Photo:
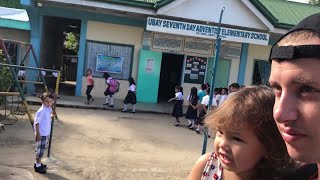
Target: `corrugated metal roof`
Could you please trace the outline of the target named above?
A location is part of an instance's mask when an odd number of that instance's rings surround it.
[[[89,1],[98,1],[102,2],[113,3],[125,5],[139,7],[146,8],[157,9],[166,5],[170,3],[175,0],[86,0]]]
[[[313,14],[320,13],[320,7],[302,3],[294,2],[283,0],[250,0],[254,6],[255,5],[271,22],[276,27],[284,28],[288,29],[292,27],[302,20],[306,17],[311,15]]]
[[[27,14],[26,10],[20,9],[7,8],[5,7],[0,7],[0,27],[11,28],[15,29],[30,30],[30,26],[28,14]]]
[[[19,21],[23,21],[28,22],[29,20],[28,14],[27,14],[26,10],[22,9],[17,9],[2,7],[0,7],[0,18],[5,19],[15,20]]]

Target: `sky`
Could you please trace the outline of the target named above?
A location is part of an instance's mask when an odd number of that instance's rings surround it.
[[[308,0],[290,0],[288,1],[292,1],[304,3],[308,3]]]

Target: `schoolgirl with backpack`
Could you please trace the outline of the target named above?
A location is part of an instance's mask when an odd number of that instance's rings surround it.
[[[105,82],[107,85],[107,87],[104,93],[104,94],[106,98],[106,103],[102,105],[106,105],[110,107],[114,107],[114,104],[113,95],[118,92],[120,87],[120,83],[116,80],[111,77],[108,73],[104,73],[103,76],[105,78]],[[109,98],[110,100],[110,105],[109,102]]]

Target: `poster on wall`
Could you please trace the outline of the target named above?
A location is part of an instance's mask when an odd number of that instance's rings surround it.
[[[206,72],[207,62],[207,58],[201,57],[191,56],[187,56],[186,61],[185,71],[184,80],[185,84],[186,83],[203,84],[204,82]]]
[[[97,56],[96,65],[96,71],[100,72],[117,73],[122,73],[122,71],[123,57],[115,57],[107,56],[102,54],[98,54]]]
[[[153,58],[148,58],[147,61],[146,67],[145,71],[149,73],[153,72],[154,60]]]

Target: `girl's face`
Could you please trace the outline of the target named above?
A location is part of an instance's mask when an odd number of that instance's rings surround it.
[[[87,75],[91,75],[92,74],[91,70],[87,70]]]
[[[175,88],[175,91],[176,93],[180,91],[179,90],[178,88]]]
[[[234,173],[238,175],[246,175],[251,174],[258,162],[266,156],[266,153],[262,143],[258,139],[253,130],[253,129],[247,126],[245,126],[235,131],[217,130],[217,131],[214,143],[214,150],[217,154],[223,168],[231,173]]]

